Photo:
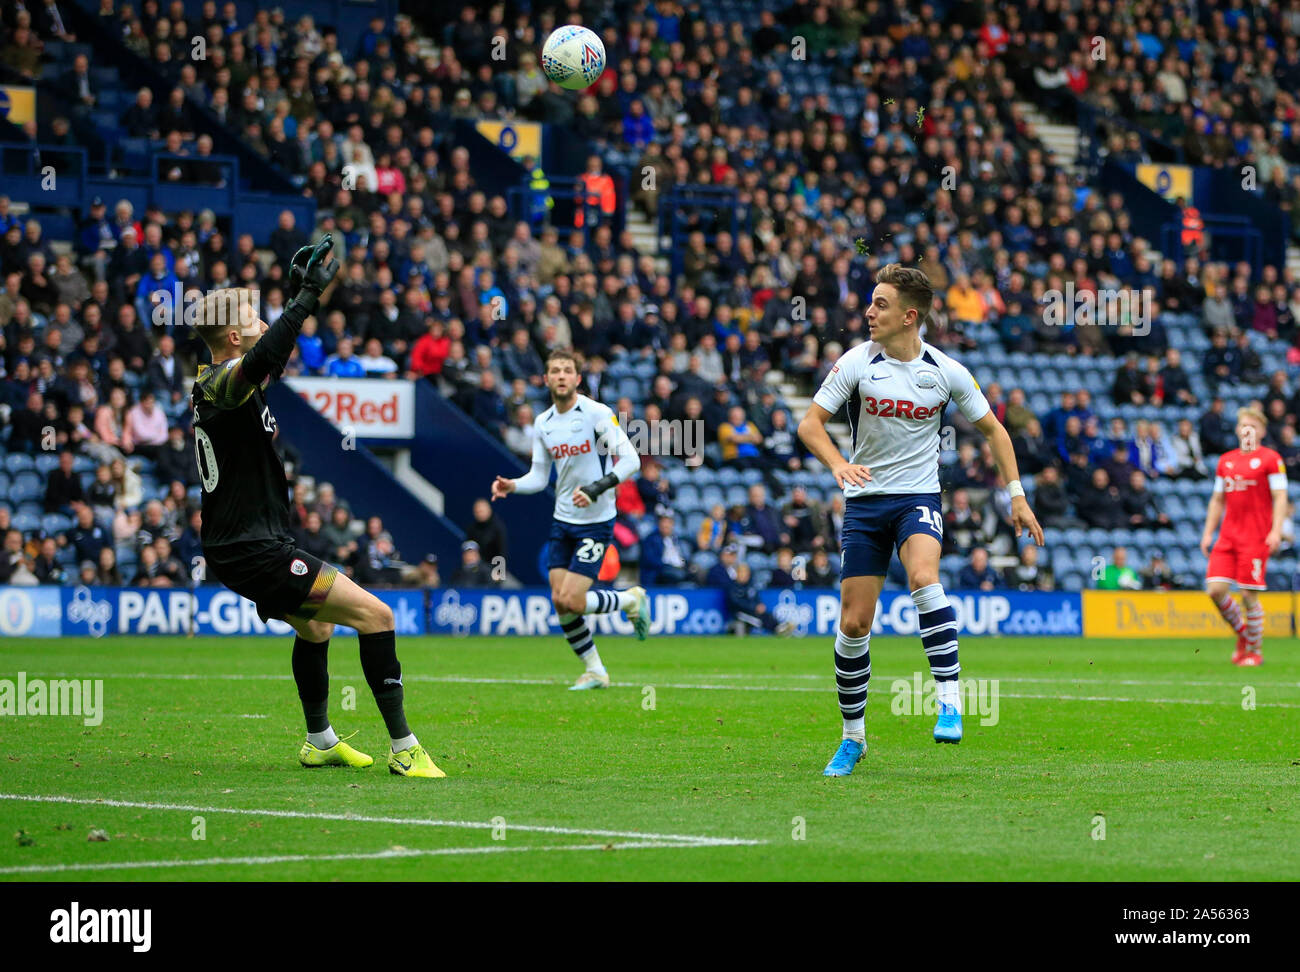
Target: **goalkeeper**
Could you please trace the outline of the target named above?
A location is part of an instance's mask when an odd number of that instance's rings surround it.
[[[290,528],[289,492],[284,468],[272,445],[277,425],[263,394],[268,384],[281,375],[305,320],[315,312],[333,286],[340,265],[329,256],[333,243],[328,234],[320,243],[300,249],[290,264],[290,303],[273,326],[259,319],[257,292],[243,288],[216,290],[203,297],[195,326],[211,353],[212,363],[201,367],[192,389],[195,444],[202,491],[202,546],[209,573],[231,590],[253,601],[262,620],[282,619],[296,630],[291,664],[307,724],[307,738],[298,755],[303,766],[370,766],[374,760],[339,739],[328,719],[328,647],[335,623],[349,625],[358,631],[362,669],[385,722],[390,740],[389,769],[395,775],[431,778],[444,776],[411,732],[405,717],[401,667],[395,652],[395,625],[392,610],[333,566],[296,547]]]

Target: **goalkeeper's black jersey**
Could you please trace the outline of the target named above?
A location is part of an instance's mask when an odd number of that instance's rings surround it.
[[[263,394],[266,381],[255,385],[243,374],[243,358],[201,367],[192,389],[196,452],[202,488],[202,541],[204,548],[235,543],[293,539],[290,527],[289,489],[282,462],[272,446],[276,423]]]

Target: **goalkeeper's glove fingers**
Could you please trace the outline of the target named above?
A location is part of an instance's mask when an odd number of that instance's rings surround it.
[[[289,275],[289,299],[294,299],[303,284],[306,267],[316,248],[312,243],[302,247],[296,252],[291,260]]]

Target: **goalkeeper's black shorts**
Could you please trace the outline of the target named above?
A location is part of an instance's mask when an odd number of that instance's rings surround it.
[[[262,620],[314,619],[338,576],[338,569],[287,541],[268,540],[263,542],[227,544],[203,548],[208,575],[233,591],[253,601]]]

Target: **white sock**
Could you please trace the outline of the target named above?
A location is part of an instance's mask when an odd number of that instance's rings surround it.
[[[843,739],[851,739],[865,745],[865,716],[854,719],[847,719],[843,720]]]
[[[326,750],[331,748],[339,742],[339,738],[332,726],[327,725],[326,729],[320,732],[315,733],[309,732],[307,735],[307,741],[320,750]]]
[[[962,711],[960,687],[957,679],[936,681],[936,695],[938,703],[955,707],[959,715]]]
[[[392,739],[391,744],[392,752],[397,753],[410,748],[416,745],[418,741],[414,734],[410,734],[400,739]]]
[[[624,589],[616,592],[618,596],[618,603],[619,609],[624,611],[637,604],[637,597],[631,591],[631,589]]]
[[[586,670],[602,676],[607,674],[606,670],[602,662],[597,649],[594,646],[580,656],[586,666]]]

